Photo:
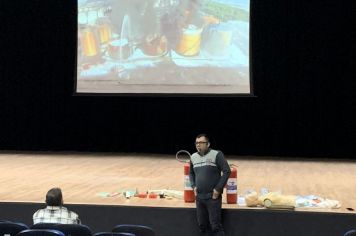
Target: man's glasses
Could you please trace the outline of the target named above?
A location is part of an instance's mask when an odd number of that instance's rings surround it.
[[[205,144],[209,143],[205,141],[201,141],[199,142],[195,142],[195,145]]]

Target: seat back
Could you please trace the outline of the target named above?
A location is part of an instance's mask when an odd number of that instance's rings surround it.
[[[92,232],[89,227],[85,225],[73,224],[58,224],[57,226],[56,224],[56,229],[61,231],[65,233],[66,236],[92,236]]]
[[[122,232],[99,232],[97,233],[96,233],[92,236],[136,236],[135,234]]]
[[[29,230],[24,230],[18,233],[17,236],[64,236],[66,235],[62,232],[57,230],[45,229],[27,229]]]
[[[4,222],[0,222],[0,236],[4,236],[5,235],[10,236],[14,236],[19,233],[19,232],[30,228],[26,225],[22,223],[17,222],[3,221]]]
[[[39,223],[32,226],[31,229],[51,229],[58,230],[64,233],[65,235],[66,236],[92,236],[92,232],[89,227],[85,225],[73,224],[66,224],[48,223]]]
[[[33,225],[29,228],[34,229],[54,229],[55,227],[58,223],[38,223]]]
[[[354,230],[350,230],[345,233],[344,236],[356,236],[356,229],[352,229]]]
[[[136,235],[137,236],[155,236],[154,230],[148,226],[140,225],[122,224],[120,225],[116,225],[113,229],[112,231],[115,232],[121,232],[132,233]]]

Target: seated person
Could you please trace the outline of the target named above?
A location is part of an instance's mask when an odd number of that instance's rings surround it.
[[[62,193],[60,188],[52,188],[47,192],[46,197],[46,203],[47,207],[43,209],[40,209],[34,213],[33,218],[33,224],[42,223],[50,223],[71,224],[80,224],[80,220],[77,214],[73,212],[68,210],[67,208],[63,207],[63,202]]]

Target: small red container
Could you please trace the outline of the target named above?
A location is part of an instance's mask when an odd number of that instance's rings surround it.
[[[139,193],[138,196],[140,198],[147,198],[147,194],[145,193]]]

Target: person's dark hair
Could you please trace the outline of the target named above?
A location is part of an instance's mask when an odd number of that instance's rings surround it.
[[[49,190],[46,195],[46,202],[47,206],[62,206],[63,204],[62,192],[60,188],[53,188]]]
[[[196,140],[198,138],[205,137],[206,141],[209,142],[210,142],[209,136],[206,134],[202,133],[202,134],[197,135]]]

